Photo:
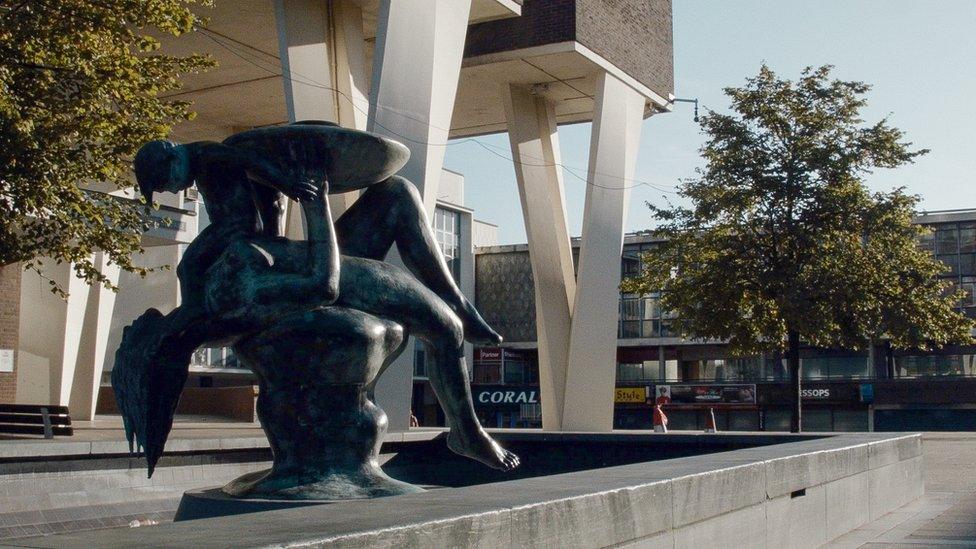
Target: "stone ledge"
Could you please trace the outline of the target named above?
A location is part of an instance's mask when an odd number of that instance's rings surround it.
[[[112,530],[14,541],[13,546],[46,547],[153,547],[171,545],[206,547],[279,545],[285,543],[324,546],[520,546],[530,543],[582,546],[624,544],[640,540],[667,545],[670,541],[767,540],[797,539],[805,533],[786,529],[791,525],[769,522],[768,516],[793,517],[812,502],[832,500],[861,485],[866,475],[870,516],[892,510],[922,493],[921,458],[916,454],[920,435],[843,434],[777,445],[456,488],[448,488],[382,500],[360,501],[177,523],[135,530]],[[836,524],[814,538],[828,540],[845,532]],[[769,486],[808,492],[769,496]],[[879,469],[862,457],[874,451]],[[710,444],[736,435],[711,435]],[[739,523],[749,517],[749,524],[729,530],[726,525]],[[575,436],[561,433],[555,437],[570,443]],[[616,435],[578,435],[590,439]],[[858,519],[844,526],[855,529]],[[905,458],[888,464],[891,457]]]

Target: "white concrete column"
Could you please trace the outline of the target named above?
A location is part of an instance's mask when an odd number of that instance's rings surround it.
[[[380,4],[370,86],[370,106],[367,129],[401,142],[411,150],[410,160],[399,173],[417,186],[422,195],[427,216],[432,219],[438,193],[438,187],[454,105],[471,0],[381,0]],[[388,414],[390,432],[408,430],[412,386],[413,342],[401,356],[393,362],[378,382],[375,390],[377,402]]]
[[[619,310],[622,244],[629,198],[636,162],[645,102],[645,98],[635,90],[610,74],[604,73],[598,77],[595,109],[591,140],[581,246],[569,355],[569,367],[566,380],[566,403],[563,421],[563,430],[610,431],[613,424],[615,373],[617,338],[616,327]]]
[[[543,97],[533,95],[527,87],[512,85],[503,94],[510,140],[527,236],[534,281],[541,398],[544,430],[558,430],[562,428],[564,395],[573,304],[572,298],[576,291],[571,243],[568,231],[560,152],[553,105]]]
[[[101,285],[93,285],[82,291],[87,291],[88,295],[83,325],[66,328],[81,331],[81,336],[70,395],[69,406],[72,417],[79,420],[90,420],[94,418],[100,384],[108,350],[108,345],[117,294]],[[118,284],[120,271],[119,267],[108,262],[108,255],[97,251],[94,261],[101,273],[109,278],[113,284]]]
[[[414,183],[422,193],[427,216],[432,216],[436,201],[439,179],[453,111],[470,9],[471,0],[381,0],[380,5],[371,81],[369,130],[402,142],[411,150],[410,161],[399,173]]]

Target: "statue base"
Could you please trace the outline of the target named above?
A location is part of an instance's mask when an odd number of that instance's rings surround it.
[[[308,506],[327,504],[332,501],[302,500],[256,499],[245,499],[233,497],[226,494],[219,488],[189,490],[184,493],[174,518],[175,522],[244,514]]]
[[[283,317],[270,328],[234,345],[235,354],[258,378],[260,390],[257,403],[257,412],[273,452],[273,466],[269,470],[250,473],[231,482],[221,489],[227,497],[255,500],[300,500],[323,501],[373,498],[421,492],[422,488],[390,478],[378,465],[379,450],[387,428],[386,414],[369,399],[371,383],[404,347],[404,332],[398,325],[358,311],[339,307],[329,307]]]

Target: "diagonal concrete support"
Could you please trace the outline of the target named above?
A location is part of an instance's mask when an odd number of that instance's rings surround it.
[[[470,9],[471,0],[381,0],[378,19],[370,89],[369,130],[402,142],[411,150],[410,160],[399,173],[414,183],[421,192],[428,218],[432,219],[438,193],[439,182],[453,111]],[[405,351],[388,369],[376,385],[376,401],[388,414],[390,431],[403,431],[409,428],[414,342],[410,341]]]
[[[411,151],[410,161],[399,173],[417,185],[422,195],[428,216],[432,217],[437,197],[438,186],[456,95],[470,8],[472,0],[381,0],[380,5],[370,95],[369,130],[403,142]]]
[[[94,420],[97,399],[106,357],[116,298],[116,293],[100,285],[94,285],[82,290],[88,293],[83,327],[76,326],[67,328],[80,331],[81,335],[70,395],[69,408],[73,418],[80,420]],[[120,271],[119,267],[108,262],[108,255],[97,251],[94,260],[101,273],[109,278],[113,284],[118,284]]]
[[[346,127],[365,129],[368,111],[365,45],[363,35],[362,10],[350,0],[275,0],[275,11],[287,112],[289,121],[308,120],[322,120],[335,122]],[[291,238],[303,238],[305,233],[301,210],[289,200],[285,208],[285,235]],[[330,197],[333,215],[337,217],[355,201],[359,193],[346,193]]]
[[[613,424],[614,394],[616,369],[617,321],[619,313],[621,258],[625,223],[643,119],[645,98],[632,88],[608,73],[602,73],[597,82],[596,105],[590,145],[590,154],[577,284],[570,342],[563,425],[563,430],[610,431]]]
[[[528,241],[535,288],[536,317],[539,351],[539,369],[544,430],[561,430],[563,423],[563,405],[574,294],[576,290],[572,252],[568,230],[559,146],[553,105],[543,97],[533,95],[528,88],[512,84],[504,95],[509,134]]]

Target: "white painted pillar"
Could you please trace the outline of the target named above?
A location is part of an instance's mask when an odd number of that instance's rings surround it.
[[[422,193],[427,216],[432,217],[436,201],[438,186],[455,100],[470,9],[471,0],[380,0],[370,94],[369,130],[402,142],[411,150],[410,160],[399,173],[414,183]]]
[[[380,4],[370,86],[370,106],[367,129],[401,142],[411,150],[410,160],[399,174],[414,183],[421,192],[427,216],[432,219],[456,94],[471,0],[381,0]],[[390,431],[406,431],[409,427],[414,345],[412,340],[402,355],[393,362],[378,382],[375,391],[377,404],[387,412]],[[398,262],[395,254],[391,261]]]
[[[503,94],[510,140],[527,236],[534,283],[543,429],[560,430],[563,424],[563,406],[573,303],[572,298],[576,291],[571,243],[568,231],[561,161],[553,105],[543,97],[534,95],[525,86],[512,85]]]
[[[626,216],[636,162],[645,102],[645,98],[631,87],[608,73],[602,73],[598,78],[584,214],[578,276],[570,344],[563,425],[563,430],[610,431],[613,425],[615,372],[617,341],[616,324],[619,307],[619,286],[621,274],[621,257]]]
[[[105,363],[115,304],[117,294],[101,285],[92,285],[85,290],[88,294],[83,326],[67,327],[81,332],[81,337],[70,395],[69,407],[72,417],[79,420],[90,420],[94,419],[101,379]],[[120,271],[119,266],[108,263],[108,255],[98,251],[93,259],[102,274],[108,277],[113,284],[118,284]]]

